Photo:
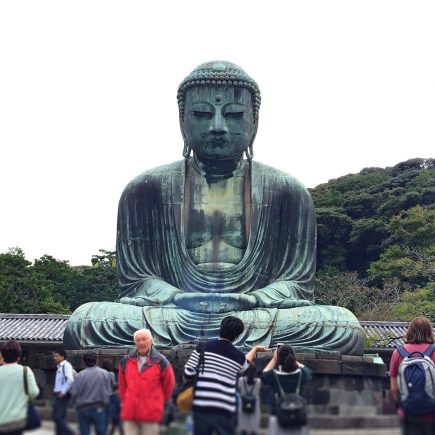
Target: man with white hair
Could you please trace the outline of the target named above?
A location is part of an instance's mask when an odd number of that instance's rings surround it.
[[[134,334],[135,349],[129,352],[121,361],[119,367],[119,393],[122,405],[121,418],[124,424],[124,430],[127,435],[157,435],[159,431],[159,424],[163,416],[164,403],[171,398],[175,382],[174,372],[168,360],[153,347],[151,332],[147,329],[139,329]]]

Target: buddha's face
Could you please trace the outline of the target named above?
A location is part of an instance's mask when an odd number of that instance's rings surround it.
[[[222,160],[233,159],[241,156],[243,152],[251,142],[255,133],[255,125],[250,91],[246,89],[227,86],[200,86],[189,89],[186,93],[184,119],[182,123],[182,127],[185,138],[196,155],[209,159]]]

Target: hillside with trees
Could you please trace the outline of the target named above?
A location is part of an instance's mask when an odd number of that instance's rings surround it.
[[[360,320],[407,320],[417,315],[425,315],[435,320],[435,159],[412,159],[388,168],[365,168],[357,174],[347,175],[318,186],[311,191],[316,208],[318,231],[318,270],[316,282],[316,303],[338,305],[351,309]],[[45,255],[31,263],[20,248],[14,248],[5,253],[0,253],[0,312],[33,313],[68,313],[87,301],[114,301],[118,296],[115,252],[102,250],[91,258],[91,266],[71,267],[68,261],[56,259],[49,255]]]
[[[406,320],[418,314],[424,314],[435,319],[435,289],[434,285],[435,269],[435,159],[412,159],[389,168],[365,168],[357,174],[347,175],[318,186],[311,191],[316,208],[318,229],[318,267],[316,300],[320,303],[341,305],[351,309],[361,319],[373,319]]]

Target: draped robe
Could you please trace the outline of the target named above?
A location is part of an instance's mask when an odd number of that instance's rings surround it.
[[[256,344],[270,345],[277,341],[289,341],[303,348],[338,350],[347,353],[362,353],[359,323],[351,313],[343,308],[314,305],[314,284],[316,253],[316,229],[314,208],[310,194],[302,184],[289,175],[257,162],[245,163],[245,176],[250,178],[251,193],[250,226],[247,248],[241,261],[232,267],[222,270],[204,270],[192,261],[185,245],[185,189],[186,161],[179,161],[143,173],[129,183],[121,196],[118,213],[117,248],[117,265],[121,297],[137,298],[141,306],[118,303],[88,303],[78,308],[71,318],[65,333],[66,348],[123,345],[131,344],[131,333],[142,327],[151,328],[155,344],[168,347],[200,338],[217,337],[220,322],[226,315],[236,315],[244,321],[246,328],[235,344],[246,347]],[[221,293],[254,295],[259,305],[251,310],[236,310],[230,304],[220,313],[205,313],[199,303],[197,309],[189,311],[176,306],[172,298],[178,293],[193,293],[209,294],[210,300]]]

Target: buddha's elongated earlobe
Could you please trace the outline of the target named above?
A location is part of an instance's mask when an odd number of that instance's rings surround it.
[[[245,150],[245,151],[246,158],[249,162],[252,161],[254,153],[253,152],[253,144],[251,143]]]
[[[182,115],[181,112],[179,118],[180,128],[184,143],[183,151],[182,153],[184,158],[187,160],[190,158],[191,152],[191,148],[186,139],[184,131],[184,112]]]
[[[190,158],[191,152],[191,148],[189,144],[188,144],[186,140],[184,140],[183,155],[183,156],[186,160]]]
[[[253,148],[253,144],[257,133],[258,125],[258,114],[257,116],[254,120],[255,125],[253,135],[251,140],[247,147],[246,147],[244,151],[246,156],[246,158],[250,163],[252,160],[254,155]]]

